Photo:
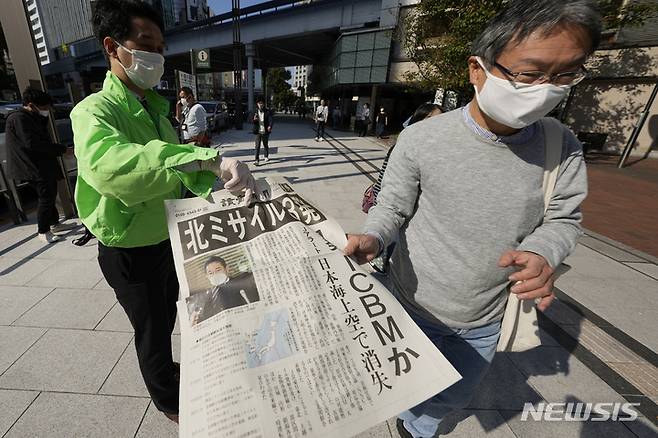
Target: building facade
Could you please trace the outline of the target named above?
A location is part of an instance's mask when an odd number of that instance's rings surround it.
[[[292,79],[292,85],[293,91],[297,96],[302,97],[302,89],[306,90],[308,79],[308,74],[309,66],[305,65],[298,65],[300,66],[295,66]]]
[[[40,5],[37,4],[37,0],[24,0],[26,5],[31,26],[34,36],[39,59],[41,65],[47,65],[50,61],[50,55],[47,43],[47,38],[44,30],[44,26],[40,9]]]
[[[45,37],[47,50],[51,56],[50,61],[54,61],[59,57],[59,53],[53,51],[60,48],[65,56],[67,52],[67,46],[71,43],[91,37],[93,33],[91,22],[92,16],[91,0],[25,0],[28,5],[32,2],[37,3],[37,8],[41,13],[41,23]],[[37,35],[35,31],[35,39]]]

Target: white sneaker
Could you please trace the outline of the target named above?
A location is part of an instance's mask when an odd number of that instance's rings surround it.
[[[68,231],[77,227],[78,225],[75,223],[57,223],[59,224],[52,225],[51,228],[51,232],[56,233],[58,233]]]
[[[265,157],[264,160],[264,162],[267,162],[265,163],[269,162],[269,158],[267,157]]]
[[[324,141],[324,140],[323,136],[322,139],[321,137],[319,141]]]
[[[259,166],[260,165],[260,161],[259,160],[255,160],[254,162],[255,166]]]
[[[45,233],[39,233],[38,236],[39,240],[40,240],[45,243],[50,244],[58,241],[59,237],[53,234],[53,233],[49,231]]]
[[[319,138],[317,137],[315,137],[315,141],[319,141]]]

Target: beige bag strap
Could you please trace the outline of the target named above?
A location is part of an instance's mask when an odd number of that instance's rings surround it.
[[[541,124],[544,132],[545,144],[545,158],[543,183],[544,201],[544,212],[547,211],[553,194],[559,170],[562,152],[563,140],[563,129],[560,123],[556,120],[552,118],[543,118]]]
[[[537,312],[533,302],[529,300],[520,301],[516,295],[510,293],[507,302],[501,326],[500,336],[497,347],[497,351],[525,351],[541,345],[541,341],[538,335],[538,323]],[[545,146],[545,157],[543,181],[544,203],[544,214],[548,210],[555,186],[562,154],[563,128],[557,120],[549,118],[543,118],[540,123],[544,132]]]

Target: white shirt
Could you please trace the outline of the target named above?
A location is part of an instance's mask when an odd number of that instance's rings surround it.
[[[206,120],[207,114],[202,105],[195,102],[193,106],[184,108],[182,112],[184,118],[183,123],[187,129],[182,130],[185,141],[207,130],[207,122]]]
[[[265,118],[265,112],[259,109],[258,110],[259,128],[259,132],[260,134],[264,134],[265,132],[265,126],[264,122]]]
[[[317,107],[316,112],[316,120],[319,121],[326,121],[328,117],[328,108],[329,107],[321,105]]]

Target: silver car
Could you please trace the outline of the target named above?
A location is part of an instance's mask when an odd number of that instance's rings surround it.
[[[227,107],[224,102],[216,101],[199,101],[198,103],[202,105],[206,111],[207,115],[207,128],[209,132],[219,132],[227,128]]]

